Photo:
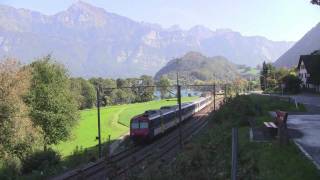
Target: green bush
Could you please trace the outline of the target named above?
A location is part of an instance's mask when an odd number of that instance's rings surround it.
[[[60,162],[61,158],[61,156],[56,152],[51,149],[46,150],[48,151],[39,151],[34,153],[23,160],[23,163],[22,172],[25,174],[29,173],[35,170],[43,170],[51,166],[56,165]]]
[[[229,121],[231,126],[244,126],[248,125],[248,117],[253,116],[254,116],[259,113],[259,112],[250,98],[246,96],[237,96],[232,99],[227,100],[227,102],[216,112],[215,117],[215,121],[218,122],[222,122]]]
[[[11,157],[6,159],[1,163],[0,161],[0,179],[2,180],[11,179],[15,179],[19,176],[21,169],[21,162],[19,158],[15,157]],[[2,160],[2,159],[0,160],[1,162]]]
[[[73,155],[68,156],[67,159],[68,163],[71,163],[68,165],[78,165],[85,162],[93,162],[97,160],[97,157],[95,156],[96,152],[94,151],[97,149],[90,149],[92,150],[85,148],[79,147],[77,146],[74,150],[72,154]]]
[[[297,76],[293,75],[289,74],[291,75],[288,75],[283,78],[283,82],[285,85],[285,92],[292,93],[299,93],[300,91],[300,85],[302,82]]]

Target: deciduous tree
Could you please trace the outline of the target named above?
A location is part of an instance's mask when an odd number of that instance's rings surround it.
[[[320,0],[311,0],[311,3],[317,5],[319,5],[320,7]]]
[[[76,124],[78,117],[77,105],[74,97],[70,90],[70,82],[65,68],[61,65],[53,62],[51,56],[47,56],[34,62],[29,66],[31,71],[32,78],[31,79],[31,86],[27,101],[31,108],[31,112],[30,114],[35,125],[39,126],[42,131],[44,148],[46,151],[47,145],[56,144],[60,141],[67,139],[71,133],[71,128]]]
[[[168,97],[168,95],[170,87],[170,81],[166,76],[162,76],[159,81],[158,84],[158,86],[160,86],[159,88],[161,99],[163,99],[167,97]]]
[[[104,106],[110,104],[112,104],[112,97],[111,99],[112,93],[112,89],[107,89],[110,88],[114,88],[118,85],[116,85],[116,81],[112,79],[95,78],[91,78],[89,81],[90,83],[94,85],[95,88],[99,88],[98,87],[102,90],[101,95],[101,99],[102,101],[100,105]]]
[[[282,80],[283,84],[284,82],[285,87],[284,91],[291,93],[296,93],[300,92],[300,84],[302,83],[300,79],[295,75],[291,74],[287,74],[289,75],[284,76]]]
[[[153,78],[151,76],[143,75],[138,79],[139,82],[134,86],[141,86],[141,87],[132,89],[134,92],[136,99],[137,102],[144,102],[153,100],[154,96],[154,92],[155,88],[153,87],[142,87],[144,86],[153,86],[154,84]]]
[[[92,84],[88,81],[82,78],[72,78],[70,79],[71,83],[71,91],[75,94],[77,102],[78,102],[79,109],[84,109],[91,108],[95,105],[96,99],[96,90],[93,84]]]
[[[0,159],[4,157],[5,158],[9,156],[16,156],[22,159],[29,150],[36,144],[39,131],[35,128],[34,128],[33,124],[28,115],[29,110],[25,103],[24,104],[23,98],[27,93],[29,89],[30,83],[30,74],[27,69],[21,67],[19,63],[15,60],[9,59],[0,62]]]

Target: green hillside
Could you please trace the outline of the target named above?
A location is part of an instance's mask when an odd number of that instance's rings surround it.
[[[232,81],[241,76],[237,69],[237,66],[225,58],[221,56],[209,57],[203,56],[202,54],[195,52],[189,52],[182,57],[177,59],[174,59],[168,62],[166,66],[165,66],[156,73],[155,78],[157,81],[162,76],[166,75],[170,79],[174,80],[176,77],[176,72],[179,71],[179,78],[187,82],[191,83],[197,80],[202,81],[209,81],[213,80],[220,81]]]
[[[238,72],[244,77],[250,77],[248,76],[254,77],[258,76],[260,72],[261,71],[257,68],[244,65],[238,65],[237,68],[238,68]]]
[[[119,138],[122,135],[126,134],[129,130],[128,125],[129,127],[130,119],[134,116],[142,113],[146,110],[153,109],[158,109],[162,106],[170,105],[174,105],[177,103],[176,99],[170,99],[166,100],[161,100],[153,101],[142,103],[129,104],[106,107],[101,109],[101,119],[102,141],[106,141],[110,133],[111,137],[111,140]],[[71,139],[56,146],[53,148],[56,149],[64,156],[68,156],[76,149],[76,147],[87,148],[95,146],[98,143],[95,139],[97,135],[97,109],[91,109],[87,110],[81,110],[81,119],[79,123],[73,130],[73,135]],[[194,100],[198,97],[185,97],[181,100],[184,102],[189,102]]]

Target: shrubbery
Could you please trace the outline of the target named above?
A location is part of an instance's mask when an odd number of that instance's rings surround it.
[[[20,175],[22,166],[21,161],[20,159],[14,156],[3,159],[2,164],[0,161],[0,179],[2,180],[11,179],[15,179]]]
[[[83,162],[93,162],[97,160],[98,158],[95,152],[90,151],[90,149],[79,147],[77,146],[75,150],[73,151],[72,155],[71,155],[67,157],[68,161],[69,162],[73,164],[81,164]]]
[[[61,158],[60,154],[51,149],[49,149],[45,151],[39,151],[32,154],[24,159],[22,165],[22,172],[26,174],[27,173],[29,173],[35,170],[40,171],[44,170],[49,167],[52,166],[56,165],[60,162]]]
[[[297,76],[290,74],[288,75],[283,78],[283,82],[285,86],[284,90],[286,91],[284,92],[295,93],[299,93],[300,91],[300,87],[301,81]]]
[[[248,125],[247,117],[255,116],[258,112],[259,109],[258,109],[250,98],[246,98],[246,96],[237,96],[233,99],[228,99],[226,103],[224,105],[220,110],[216,112],[215,117],[215,121],[218,122],[229,122],[231,126],[239,126]],[[234,120],[237,119],[236,121]]]

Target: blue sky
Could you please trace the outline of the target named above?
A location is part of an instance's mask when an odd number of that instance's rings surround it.
[[[213,30],[220,28],[229,28],[233,30],[238,31],[245,35],[261,35],[273,40],[278,40],[295,41],[300,39],[303,35],[320,21],[320,7],[310,4],[308,0],[237,0],[233,1],[221,0],[82,0],[93,5],[104,8],[109,12],[111,12],[128,17],[134,20],[160,24],[164,27],[168,27],[177,24],[183,29],[187,29],[198,24],[203,25]],[[0,0],[0,4],[4,4],[20,8],[30,9],[39,11],[45,14],[53,14],[66,9],[77,0]]]

